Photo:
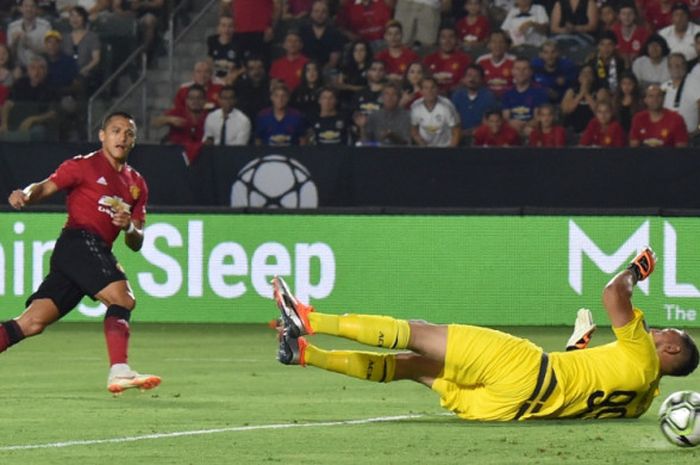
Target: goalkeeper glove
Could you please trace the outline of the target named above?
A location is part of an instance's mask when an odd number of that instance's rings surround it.
[[[642,281],[648,277],[653,272],[656,261],[656,255],[650,247],[646,247],[643,251],[639,253],[629,265],[627,269],[631,271],[635,278],[635,281]]]

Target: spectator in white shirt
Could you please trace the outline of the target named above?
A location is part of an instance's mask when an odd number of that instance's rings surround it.
[[[501,29],[509,34],[514,47],[524,45],[528,45],[538,47],[545,42],[549,24],[549,18],[544,7],[537,4],[533,4],[532,0],[516,0],[514,7],[510,9],[501,27]]]
[[[224,145],[228,146],[243,145],[247,145],[250,139],[251,125],[250,121],[244,113],[234,107],[236,102],[235,89],[231,86],[223,86],[219,93],[219,100],[220,108],[209,113],[206,118],[204,125],[204,131],[203,142],[208,145]]]
[[[687,63],[683,54],[679,53],[672,53],[668,59],[669,72],[671,79],[663,84],[661,88],[665,93],[663,106],[667,109],[671,110],[679,114],[685,122],[688,132],[691,136],[698,131],[699,116],[700,110],[700,80],[693,79],[687,73]]]
[[[432,77],[426,77],[421,83],[421,91],[422,97],[411,105],[411,134],[416,145],[434,147],[455,147],[459,144],[460,132],[460,119],[454,106],[450,100],[439,95],[439,89],[437,81]]]
[[[670,51],[664,38],[657,34],[653,34],[648,39],[642,51],[642,55],[635,59],[632,65],[632,71],[639,82],[641,87],[644,88],[651,84],[660,84],[670,79],[668,68],[667,57]]]
[[[25,68],[33,57],[41,55],[45,52],[45,46],[44,39],[45,35],[51,28],[51,24],[45,19],[38,17],[39,9],[35,0],[22,0],[18,7],[22,17],[9,24],[7,31],[8,46],[16,60],[16,64]]]
[[[672,10],[672,24],[660,30],[659,33],[666,41],[671,51],[676,52],[683,53],[687,60],[693,60],[697,55],[694,44],[694,37],[700,31],[700,27],[694,23],[690,22],[690,16],[689,7],[684,3],[678,2],[673,5]]]

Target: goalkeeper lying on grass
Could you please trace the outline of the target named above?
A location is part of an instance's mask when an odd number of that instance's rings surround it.
[[[287,365],[309,365],[362,379],[385,383],[407,379],[422,383],[439,394],[442,406],[469,420],[522,420],[534,418],[605,418],[638,417],[646,411],[659,391],[658,387],[662,375],[687,376],[698,366],[698,349],[689,334],[676,329],[648,330],[642,311],[632,306],[631,299],[633,286],[653,273],[656,257],[648,247],[639,254],[625,270],[617,274],[603,290],[603,300],[617,341],[594,348],[547,353],[530,341],[491,329],[459,324],[436,325],[420,321],[406,321],[383,316],[322,314],[296,300],[281,277],[274,278],[274,295],[281,312],[282,322],[278,360]],[[355,351],[325,351],[309,343],[304,336],[317,333],[339,336],[372,346],[412,351],[399,353],[379,353]],[[584,349],[594,328],[587,310],[582,309],[568,348]]]

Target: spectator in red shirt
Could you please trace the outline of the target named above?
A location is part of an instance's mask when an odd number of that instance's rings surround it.
[[[170,130],[166,139],[168,144],[177,144],[185,146],[194,143],[199,143],[203,140],[204,130],[204,123],[208,112],[204,110],[206,97],[206,90],[200,85],[194,84],[189,87],[186,96],[186,104],[185,108],[174,108],[168,111],[163,115],[154,118],[152,125],[157,128],[168,126]]]
[[[566,146],[566,130],[561,126],[555,124],[555,111],[554,106],[548,103],[538,106],[536,115],[537,123],[530,134],[528,140],[528,145],[532,147],[562,147]]]
[[[409,65],[414,62],[420,61],[420,57],[410,48],[404,45],[402,41],[402,26],[400,22],[396,21],[391,21],[387,24],[384,36],[387,46],[387,48],[379,52],[375,58],[380,61],[384,62],[387,78],[395,82],[399,82],[403,77]]]
[[[607,147],[624,147],[626,144],[626,139],[624,131],[622,127],[618,122],[613,120],[613,109],[609,102],[601,101],[596,106],[595,117],[590,121],[583,133],[579,142],[580,146]]]
[[[264,56],[266,51],[266,43],[271,41],[273,37],[274,18],[280,16],[276,10],[279,4],[273,0],[224,0],[224,3],[231,3],[231,10],[230,14],[233,18],[234,22],[234,40],[243,52],[244,58],[252,55],[257,56]]]
[[[627,68],[631,66],[632,61],[641,54],[643,47],[650,35],[650,31],[646,28],[637,24],[637,12],[634,3],[629,3],[620,5],[618,16],[619,22],[614,25],[612,29],[617,38],[617,52],[623,59]]]
[[[478,147],[496,147],[521,146],[521,141],[517,132],[507,124],[504,124],[503,116],[499,110],[490,110],[485,113],[484,119],[484,123],[474,131],[472,145]]]
[[[381,41],[384,34],[385,25],[391,20],[393,11],[393,0],[344,0],[342,7],[336,17],[337,25],[343,34],[344,34],[351,40],[363,39],[371,43]]]
[[[486,85],[499,99],[506,91],[512,87],[512,69],[515,61],[515,57],[508,53],[509,45],[509,39],[506,33],[500,30],[492,32],[489,39],[488,46],[490,53],[480,56],[477,60],[477,64],[481,66],[484,71],[484,81]]]
[[[213,75],[213,66],[211,60],[203,60],[195,63],[193,71],[193,80],[182,84],[176,94],[174,101],[174,108],[183,109],[186,107],[186,100],[189,89],[193,84],[197,84],[205,89],[206,100],[204,109],[208,111],[212,110],[218,106],[218,94],[223,84],[218,80],[214,80]]]
[[[464,5],[467,15],[458,21],[455,27],[457,31],[459,39],[466,48],[475,48],[485,44],[491,32],[491,28],[488,18],[482,14],[481,0],[467,0]]]
[[[672,7],[676,0],[658,0],[656,1],[651,1],[646,3],[646,19],[648,24],[653,31],[657,31],[672,24]]]
[[[270,70],[270,77],[278,80],[285,84],[288,89],[292,92],[300,83],[304,65],[310,60],[301,53],[303,46],[302,40],[300,36],[296,31],[291,30],[287,32],[283,45],[286,54],[272,63]]]
[[[463,76],[466,69],[472,61],[470,56],[456,48],[457,44],[457,37],[455,29],[449,26],[443,26],[439,32],[438,38],[439,50],[425,58],[424,63],[430,72],[437,80],[442,93],[446,94],[455,89]]]
[[[629,142],[630,147],[687,147],[689,138],[685,122],[679,114],[671,110],[663,108],[664,94],[660,87],[654,84],[649,86],[646,90],[644,101],[648,110],[637,113],[632,120],[632,127],[630,131]]]

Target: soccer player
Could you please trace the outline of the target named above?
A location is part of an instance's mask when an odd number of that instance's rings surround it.
[[[634,307],[631,301],[633,287],[639,281],[646,279],[653,271],[656,259],[651,249],[645,248],[623,272],[619,272],[603,290],[603,300],[617,340],[595,348],[547,353],[530,341],[491,329],[465,325],[436,325],[421,321],[406,321],[384,316],[322,314],[296,300],[280,277],[274,280],[274,296],[281,311],[284,327],[280,341],[278,360],[285,364],[309,365],[370,381],[389,382],[407,379],[426,385],[441,397],[441,405],[467,420],[505,421],[538,418],[637,418],[646,411],[659,391],[661,376],[686,376],[698,366],[698,349],[691,337],[678,329],[648,330],[642,311]],[[316,333],[339,336],[372,346],[411,351],[400,353],[380,353],[353,351],[325,351],[309,343],[303,336]]]
[[[96,152],[75,157],[62,163],[47,179],[12,192],[8,199],[10,205],[19,210],[30,204],[39,202],[61,190],[67,190],[68,220],[54,248],[50,262],[50,271],[36,291],[27,299],[26,310],[18,317],[0,324],[0,353],[27,337],[39,335],[45,328],[70,312],[87,295],[103,303],[107,308],[104,319],[104,329],[110,364],[107,387],[109,391],[116,394],[130,388],[150,389],[160,385],[161,379],[157,376],[140,374],[132,370],[127,363],[127,351],[130,332],[129,320],[135,305],[135,299],[124,272],[111,250],[114,241],[123,230],[126,246],[135,251],[139,251],[143,243],[148,188],[142,176],[127,164],[127,157],[135,145],[136,127],[133,117],[123,112],[113,112],[106,117],[99,132],[102,148]]]

